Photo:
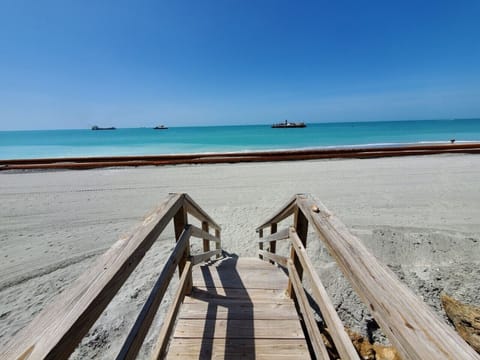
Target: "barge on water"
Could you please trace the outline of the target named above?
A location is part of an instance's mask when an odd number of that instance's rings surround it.
[[[100,127],[96,125],[92,126],[91,130],[116,130],[116,128],[114,127]]]
[[[303,122],[288,122],[288,120],[283,121],[285,122],[273,124],[271,127],[274,128],[305,128],[306,126],[307,125]]]

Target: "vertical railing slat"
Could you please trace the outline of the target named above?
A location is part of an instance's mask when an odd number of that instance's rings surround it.
[[[270,241],[269,244],[269,249],[271,253],[275,254],[276,252],[276,241]],[[277,232],[277,223],[272,223],[270,227],[270,233],[273,234]],[[270,262],[273,264],[274,264],[274,261],[271,260]]]
[[[210,243],[209,239],[203,239],[203,251],[206,252],[210,251]],[[206,232],[209,232],[209,223],[206,221],[202,221],[202,230]]]

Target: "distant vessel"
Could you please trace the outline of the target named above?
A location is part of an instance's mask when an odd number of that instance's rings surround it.
[[[96,125],[95,125],[90,129],[95,130],[116,130],[116,128],[114,127],[100,127]]]
[[[306,126],[307,125],[303,122],[288,122],[286,119],[284,122],[280,123],[273,124],[271,127],[274,128],[305,128]]]
[[[165,130],[169,128],[163,125],[159,125],[153,128],[156,130]]]

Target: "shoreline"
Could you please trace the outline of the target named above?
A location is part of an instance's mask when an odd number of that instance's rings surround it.
[[[155,166],[189,164],[205,164],[228,163],[288,161],[345,158],[372,158],[406,156],[427,155],[449,153],[480,153],[480,142],[463,142],[449,143],[430,142],[426,143],[403,144],[355,146],[349,146],[286,150],[234,152],[204,153],[153,155],[109,156],[19,159],[0,160],[0,171],[11,170],[75,169],[88,169],[110,167],[124,167]]]

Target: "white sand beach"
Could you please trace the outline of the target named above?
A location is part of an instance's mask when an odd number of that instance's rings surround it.
[[[55,295],[64,290],[103,252],[123,234],[127,233],[170,192],[186,192],[222,226],[223,249],[241,256],[256,256],[257,249],[255,227],[279,209],[294,193],[311,193],[319,199],[347,225],[381,261],[389,265],[407,285],[444,318],[439,299],[440,292],[444,291],[467,303],[480,306],[480,155],[438,155],[436,156],[284,162],[99,169],[82,171],[0,172],[0,244],[1,248],[0,281],[0,348],[32,319]],[[74,358],[112,358],[134,320],[174,243],[173,230],[169,226],[97,322],[74,354]],[[362,333],[369,319],[368,314],[343,279],[313,233],[308,240],[308,251],[344,322]],[[154,323],[157,330],[168,304],[169,292]],[[153,343],[154,333],[147,337],[147,347]]]

